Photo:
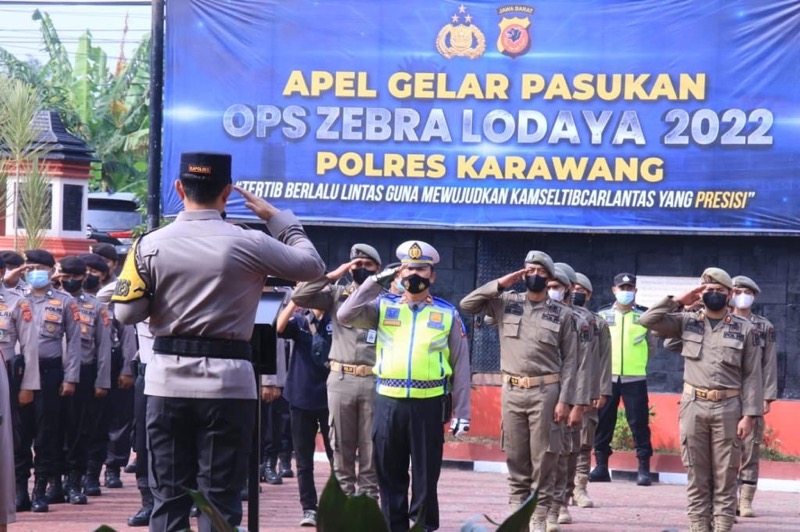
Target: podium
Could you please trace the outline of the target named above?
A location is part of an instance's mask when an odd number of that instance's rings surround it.
[[[275,374],[277,370],[277,355],[276,350],[277,334],[275,330],[275,324],[277,317],[283,306],[286,293],[275,291],[262,293],[257,309],[253,334],[251,340],[254,370],[256,377],[257,388],[259,392],[256,411],[256,420],[248,471],[248,515],[247,526],[248,530],[254,532],[259,530],[259,503],[261,440],[261,414],[262,402],[260,398],[260,375]],[[267,283],[271,286],[283,286],[291,283],[269,278]]]

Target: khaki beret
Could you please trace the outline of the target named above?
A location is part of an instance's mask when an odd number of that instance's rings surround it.
[[[554,275],[554,279],[563,285],[569,290],[572,286],[572,282],[570,281],[569,276],[567,272],[563,267],[556,265]]]
[[[530,264],[534,263],[539,264],[546,269],[550,276],[555,276],[555,268],[551,257],[543,251],[531,250],[528,253],[525,259],[525,264]]]
[[[350,259],[363,258],[371,259],[375,262],[380,265],[381,263],[381,259],[379,254],[377,250],[373,247],[367,244],[361,243],[357,243],[352,246],[350,252]]]
[[[722,285],[729,289],[733,289],[733,282],[729,274],[720,268],[710,267],[704,271],[701,277],[701,282],[704,284],[714,283]]]
[[[588,277],[582,273],[576,272],[576,279],[575,284],[577,284],[584,288],[590,292],[593,292],[593,288],[591,283]]]
[[[753,291],[758,294],[762,293],[759,287],[751,278],[742,275],[738,275],[732,279],[733,285],[736,288],[747,288]]]
[[[568,263],[558,262],[553,264],[556,269],[561,268],[566,274],[569,279],[571,285],[577,283],[576,272]]]

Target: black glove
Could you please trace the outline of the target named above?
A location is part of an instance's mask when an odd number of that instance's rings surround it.
[[[397,271],[397,268],[390,268],[384,270],[381,272],[373,275],[374,280],[384,288],[388,289],[396,275]]]

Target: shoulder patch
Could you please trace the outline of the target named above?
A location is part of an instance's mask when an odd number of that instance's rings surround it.
[[[71,303],[70,306],[70,310],[72,314],[73,320],[76,322],[80,322],[81,320],[80,310],[79,309],[77,303]]]
[[[510,301],[506,305],[504,312],[506,314],[521,316],[524,314],[522,305],[518,302],[514,302]]]
[[[110,323],[110,321],[108,313],[106,308],[101,306],[100,311],[104,327],[108,327]]]
[[[24,322],[31,322],[33,318],[32,310],[29,301],[20,301],[19,306]]]

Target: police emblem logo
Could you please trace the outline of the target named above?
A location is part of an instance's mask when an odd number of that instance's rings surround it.
[[[435,322],[442,322],[443,318],[443,314],[439,312],[432,312],[430,315],[430,321]]]
[[[408,254],[409,259],[417,260],[421,258],[423,253],[421,248],[418,243],[415,242],[409,249]]]
[[[472,16],[467,13],[467,9],[463,4],[458,7],[458,12],[451,17],[451,22],[441,28],[436,39],[436,49],[443,56],[448,59],[455,57],[464,57],[475,59],[483,55],[486,48],[486,40],[482,31],[473,24]]]
[[[48,323],[45,328],[49,332],[55,332],[56,328],[55,325]]]
[[[498,51],[514,59],[527,53],[532,48],[532,40],[529,32],[529,28],[531,24],[530,17],[534,12],[534,8],[522,5],[510,5],[498,9],[498,14],[502,17],[499,24],[500,32],[497,42]],[[510,14],[515,16],[506,16]]]

